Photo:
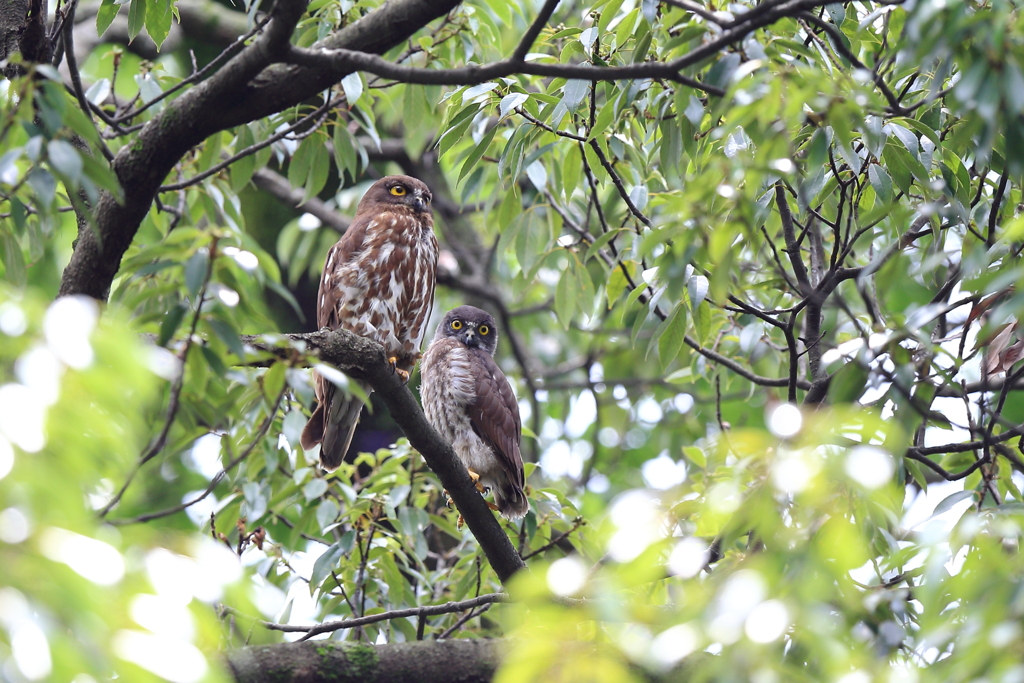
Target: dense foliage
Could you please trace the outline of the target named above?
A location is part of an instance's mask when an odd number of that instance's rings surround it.
[[[1021,281],[1024,21],[1015,2],[770,0],[719,6],[685,0],[469,1],[364,53],[330,42],[378,14],[376,0],[220,7],[190,0],[109,1],[57,12],[57,68],[11,51],[0,89],[0,565],[0,680],[224,680],[220,652],[247,644],[281,642],[280,630],[486,596],[447,613],[386,618],[317,636],[372,642],[515,636],[497,680],[629,681],[662,676],[698,681],[1024,681],[1024,565],[1018,549],[1024,520]],[[238,335],[310,331],[322,260],[369,182],[391,171],[418,176],[433,187],[442,258],[434,319],[463,302],[494,312],[503,335],[498,357],[520,396],[532,511],[521,524],[501,523],[529,566],[504,587],[430,472],[379,403],[364,417],[358,457],[329,475],[297,443],[312,397],[307,356],[268,361]],[[239,84],[301,82],[310,69],[337,76],[329,87],[242,105],[198,96]],[[174,169],[147,194],[140,162]],[[228,38],[211,37],[202,16],[239,28]],[[166,157],[182,129],[203,141]],[[244,73],[250,55],[277,55]],[[293,47],[272,43],[276,26]],[[82,295],[110,292],[106,304]]]

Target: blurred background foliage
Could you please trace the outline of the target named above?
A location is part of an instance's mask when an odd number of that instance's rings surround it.
[[[531,567],[507,587],[515,601],[425,618],[396,618],[320,636],[374,643],[513,635],[498,681],[635,681],[1024,681],[1022,522],[1021,280],[1024,20],[1015,1],[694,3],[689,0],[561,2],[531,50],[530,62],[611,66],[665,62],[706,50],[679,73],[704,89],[661,78],[586,81],[522,75],[459,87],[416,85],[355,73],[318,99],[211,137],[178,165],[139,229],[105,305],[76,297],[54,300],[78,230],[73,209],[120,189],[102,150],[135,144],[139,125],[160,114],[163,94],[252,28],[265,8],[180,0],[80,5],[74,34],[91,120],[69,89],[69,67],[30,66],[0,83],[0,340],[0,680],[211,680],[228,678],[219,654],[230,648],[291,638],[266,625],[317,623],[471,598],[504,590],[466,529],[458,529],[435,478],[378,404],[366,413],[348,464],[327,475],[297,443],[313,394],[302,359],[255,370],[238,334],[312,331],[319,270],[366,186],[388,172],[409,172],[432,185],[442,250],[435,316],[468,301],[496,314],[503,336],[498,358],[520,396],[532,511],[521,524],[502,524]],[[510,56],[542,6],[501,0],[472,0],[421,31],[386,58],[436,70]],[[375,1],[313,0],[293,37],[305,47],[377,8]]]

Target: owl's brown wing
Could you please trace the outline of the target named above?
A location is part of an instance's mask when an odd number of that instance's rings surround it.
[[[521,491],[525,483],[523,465],[520,451],[521,425],[518,403],[507,379],[489,354],[479,349],[472,349],[471,355],[475,369],[475,401],[467,407],[473,430],[484,440],[489,443],[500,458],[500,463],[508,478]]]
[[[336,286],[342,270],[350,265],[366,247],[365,245],[367,229],[375,213],[365,212],[356,215],[349,227],[339,241],[329,250],[319,287],[318,297],[317,320],[319,328],[327,327],[335,330],[340,324],[337,290]]]
[[[321,461],[325,467],[332,470],[339,466],[352,438],[361,407],[357,399],[350,397],[338,405],[334,405],[335,386],[318,373],[314,373],[314,386],[317,405],[301,433],[300,442],[304,450],[309,450],[321,443]],[[365,213],[356,216],[343,236],[329,251],[321,278],[317,302],[317,320],[318,328],[336,329],[341,326],[340,310],[337,284],[343,270],[349,267],[363,250],[367,229],[372,219],[371,214]]]

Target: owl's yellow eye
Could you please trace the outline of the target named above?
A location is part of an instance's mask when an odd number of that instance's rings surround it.
[[[490,330],[488,326],[486,325],[481,325],[478,329],[479,333],[484,336],[488,334],[489,334]]]
[[[395,196],[403,196],[407,194],[407,191],[405,187],[400,185],[397,185],[390,188],[390,193]]]
[[[459,330],[463,327],[463,323],[459,320],[454,320],[451,324],[451,328],[454,330]]]

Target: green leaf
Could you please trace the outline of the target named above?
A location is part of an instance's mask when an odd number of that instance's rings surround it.
[[[244,349],[237,331],[231,323],[220,318],[213,317],[206,320],[206,324],[211,328],[219,339],[224,342],[235,356],[239,359],[244,359],[245,355]]]
[[[616,16],[620,7],[621,7],[623,0],[612,0],[602,9],[598,26],[599,35],[605,33],[609,24]]]
[[[73,145],[64,140],[57,139],[49,142],[47,146],[48,158],[55,170],[67,178],[76,186],[81,180],[83,167],[83,163],[80,155]]]
[[[334,126],[333,137],[335,161],[338,170],[339,176],[343,176],[347,172],[349,176],[354,178],[358,171],[358,165],[357,154],[352,136],[343,122],[338,121]]]
[[[474,103],[467,106],[461,110],[452,118],[448,128],[445,131],[438,142],[438,156],[442,158],[449,149],[456,143],[460,141],[476,115],[480,110],[480,105]]]
[[[484,134],[479,143],[473,149],[462,166],[458,179],[457,184],[460,184],[465,176],[475,167],[487,150],[499,127],[493,125],[488,132]]]
[[[502,98],[499,104],[499,116],[502,117],[506,116],[510,111],[518,107],[527,101],[529,97],[528,93],[516,92],[507,95]]]
[[[613,103],[605,103],[599,112],[594,125],[590,132],[590,138],[604,135],[606,130],[611,126],[616,117],[616,111]]]
[[[916,161],[901,145],[890,142],[885,147],[883,154],[883,162],[893,180],[903,193],[909,193],[913,180],[912,164]]]
[[[498,227],[504,237],[506,232],[513,223],[516,218],[521,215],[522,210],[521,199],[517,192],[517,188],[513,187],[507,192],[499,205],[497,215]]]
[[[359,72],[353,72],[341,79],[341,84],[346,97],[346,101],[351,108],[359,99],[363,92],[363,83]]]
[[[683,447],[683,455],[690,461],[704,470],[707,466],[706,456],[703,451],[697,447],[692,446],[688,447]]]
[[[249,183],[256,169],[256,159],[254,154],[250,154],[234,162],[230,168],[231,187],[234,192],[238,193]],[[235,147],[236,153],[255,144],[254,135],[249,125],[240,125],[238,129]]]
[[[579,294],[578,282],[571,264],[563,272],[556,289],[555,298],[555,310],[557,318],[565,329],[569,328],[576,307]]]
[[[588,247],[584,259],[585,262],[598,255],[601,249],[605,247],[621,233],[630,231],[624,228],[618,228],[610,230],[599,237]]]
[[[206,279],[209,263],[209,254],[204,250],[196,250],[185,264],[185,284],[190,297],[194,299],[198,294]]]
[[[39,204],[45,207],[49,207],[53,202],[56,195],[57,183],[52,174],[41,168],[37,168],[28,175],[27,181],[29,185],[35,193]]]
[[[188,309],[185,305],[181,303],[168,311],[165,315],[161,323],[158,341],[158,345],[162,347],[166,347],[167,343],[171,340],[181,323]]]
[[[26,276],[23,252],[15,237],[11,233],[5,233],[0,234],[0,240],[3,244],[2,254],[3,262],[6,272],[6,279],[13,284],[20,286],[25,284]]]
[[[569,202],[583,176],[582,165],[582,155],[578,144],[569,146],[564,157],[561,170],[564,198]]]
[[[328,485],[327,480],[323,478],[317,478],[315,477],[306,482],[303,488],[303,494],[307,502],[311,501],[320,497],[327,491]]]
[[[317,195],[325,187],[330,170],[330,153],[320,136],[310,136],[317,139],[312,149],[308,172],[305,184],[304,202]]]
[[[710,285],[707,277],[700,275],[692,275],[687,282],[687,291],[689,299],[689,304],[692,310],[701,305],[705,300],[709,290]]]
[[[337,519],[340,509],[338,503],[332,499],[329,498],[322,501],[318,506],[316,512],[316,516],[317,522],[321,530],[333,523]]]
[[[223,377],[227,371],[227,367],[216,352],[207,345],[200,346],[203,356],[212,371],[218,376]]]
[[[883,203],[889,203],[892,199],[892,180],[889,175],[883,167],[877,164],[870,164],[868,170],[869,180],[877,196]]]
[[[697,338],[699,343],[704,346],[710,337],[711,325],[711,311],[708,303],[705,299],[696,309],[694,313],[694,322]]]
[[[169,33],[172,22],[172,0],[152,0],[152,4],[147,10],[145,22],[147,32],[151,38],[156,44],[158,51]]]
[[[146,0],[132,0],[129,10],[128,24],[129,42],[133,41],[145,25],[147,10],[147,4]]]
[[[337,566],[342,556],[345,552],[346,540],[344,536],[341,540],[333,544],[315,561],[311,572],[309,584],[310,588],[310,594],[312,595]],[[345,533],[345,536],[352,535],[354,541],[354,532],[350,531]],[[348,543],[350,551],[352,543],[351,539]]]
[[[270,405],[274,404],[284,388],[286,377],[286,363],[278,362],[272,365],[263,376],[262,383],[264,397]]]
[[[657,342],[662,369],[666,369],[678,355],[683,347],[687,322],[686,307],[680,304],[676,306],[672,313],[660,326],[655,335]]]
[[[124,205],[124,192],[116,175],[112,170],[105,158],[98,154],[85,154],[80,156],[83,166],[85,176],[97,186],[110,192],[119,204]]]
[[[313,141],[316,136],[309,136],[301,141],[298,147],[292,156],[289,163],[287,176],[290,185],[294,188],[301,188],[305,186],[309,173],[310,166],[313,158],[315,145]]]
[[[832,375],[828,392],[830,404],[851,403],[859,399],[865,389],[868,377],[868,369],[855,360],[847,363]]]
[[[97,35],[100,36],[107,30],[121,8],[121,4],[116,4],[114,0],[103,0],[98,10],[97,14],[96,23]]]

